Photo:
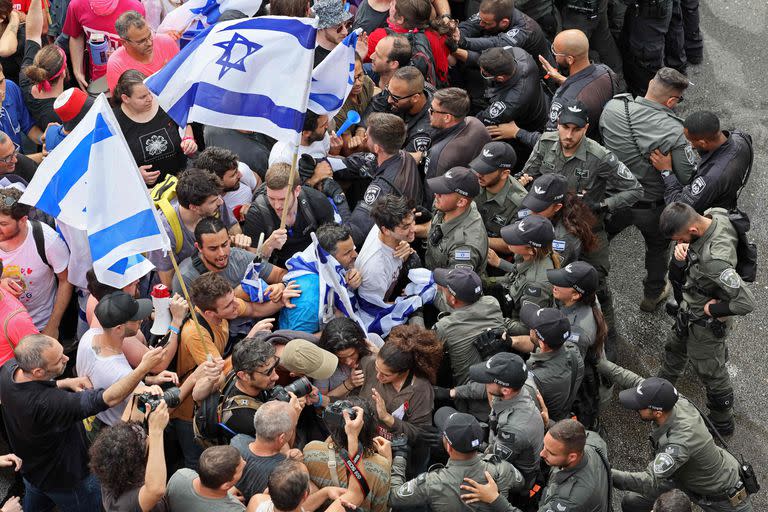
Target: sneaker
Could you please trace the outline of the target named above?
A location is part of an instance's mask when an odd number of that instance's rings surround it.
[[[654,297],[644,297],[640,304],[640,310],[647,312],[651,312],[655,311],[662,302],[666,301],[667,297],[671,294],[671,284],[667,282],[663,290],[658,296]]]

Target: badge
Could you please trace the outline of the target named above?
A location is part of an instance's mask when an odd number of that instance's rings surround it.
[[[506,104],[500,101],[496,101],[490,106],[489,111],[489,117],[496,118],[503,113],[506,109]]]
[[[706,182],[703,177],[699,177],[695,179],[691,185],[691,190],[694,196],[695,195],[699,195],[701,191],[705,188],[706,184]]]
[[[691,165],[695,165],[696,159],[695,153],[694,150],[690,144],[686,144],[685,148],[684,149],[686,157],[688,161]]]
[[[519,32],[519,29],[515,28],[506,32],[506,35],[510,40],[513,44],[517,44],[516,37]]]
[[[617,172],[620,177],[627,180],[632,180],[634,179],[632,174],[625,164],[619,162]]]
[[[495,215],[491,220],[492,222],[501,226],[506,226],[507,224],[507,218],[501,215]]]
[[[366,204],[371,205],[375,202],[381,192],[381,188],[377,185],[370,185],[367,189],[364,195],[363,199]]]
[[[541,294],[541,289],[538,287],[531,286],[527,286],[526,289],[526,293],[530,296],[539,297]]]
[[[566,242],[563,240],[553,240],[552,244],[553,250],[557,252],[561,252],[565,251],[566,246]]]
[[[408,482],[401,485],[397,492],[400,497],[405,497],[414,495],[415,490],[414,479]]]
[[[454,255],[454,259],[458,261],[467,261],[471,260],[471,251],[468,249],[459,249],[457,250],[456,250]]]
[[[719,279],[723,284],[729,288],[735,289],[739,289],[741,285],[741,279],[737,272],[732,268],[727,268],[720,274]]]
[[[551,123],[556,123],[562,108],[562,104],[558,102],[554,101],[552,102],[550,111],[549,115],[549,119]]]
[[[658,476],[665,476],[670,469],[674,467],[674,460],[672,456],[666,453],[659,453],[655,458],[652,465],[654,474]]]
[[[589,177],[589,169],[586,169],[576,168],[574,172],[576,177],[579,178],[584,179],[588,179]]]
[[[494,448],[494,454],[503,460],[508,460],[512,455],[512,451],[506,446],[500,443],[495,443]]]
[[[457,264],[453,266],[455,267],[453,268],[459,269],[461,268],[474,271],[474,269],[471,265],[463,264]]]
[[[560,512],[565,512],[567,511],[567,507],[561,503],[559,501],[556,505],[556,509]]]
[[[567,340],[575,344],[578,344],[580,337],[580,335],[575,333],[571,333]]]
[[[431,144],[431,137],[428,135],[421,135],[414,137],[413,142],[414,148],[419,152],[423,152],[428,150]]]

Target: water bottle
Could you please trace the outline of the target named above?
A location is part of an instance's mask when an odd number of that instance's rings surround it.
[[[92,63],[96,66],[103,66],[107,64],[108,56],[109,42],[105,34],[92,34],[89,41],[89,47]]]

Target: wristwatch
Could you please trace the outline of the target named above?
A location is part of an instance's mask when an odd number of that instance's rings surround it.
[[[661,170],[660,172],[663,178],[666,178],[670,176],[672,172],[672,170],[668,169],[663,169],[665,170]]]

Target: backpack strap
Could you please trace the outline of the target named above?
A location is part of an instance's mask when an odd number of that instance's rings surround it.
[[[316,217],[312,209],[310,202],[303,189],[300,192],[298,200],[299,202],[299,207],[304,215],[308,222],[308,226],[306,232],[313,232],[317,230],[318,226]]]
[[[738,132],[734,132],[742,136],[747,143],[750,151],[750,157],[749,164],[742,180],[742,182],[737,192],[736,198],[737,206],[740,195],[747,183],[750,176],[753,164],[754,158],[754,152],[753,147],[752,140],[751,136],[745,133]]]
[[[41,221],[36,220],[32,220],[28,221],[31,223],[33,237],[36,248],[38,254],[43,263],[49,267],[53,270],[52,266],[49,262],[46,255],[45,250],[45,241],[44,234]]]
[[[167,199],[159,199],[156,203],[166,218],[171,229],[172,234],[174,238],[174,253],[178,255],[181,251],[183,246],[183,236],[180,218],[173,207]]]

